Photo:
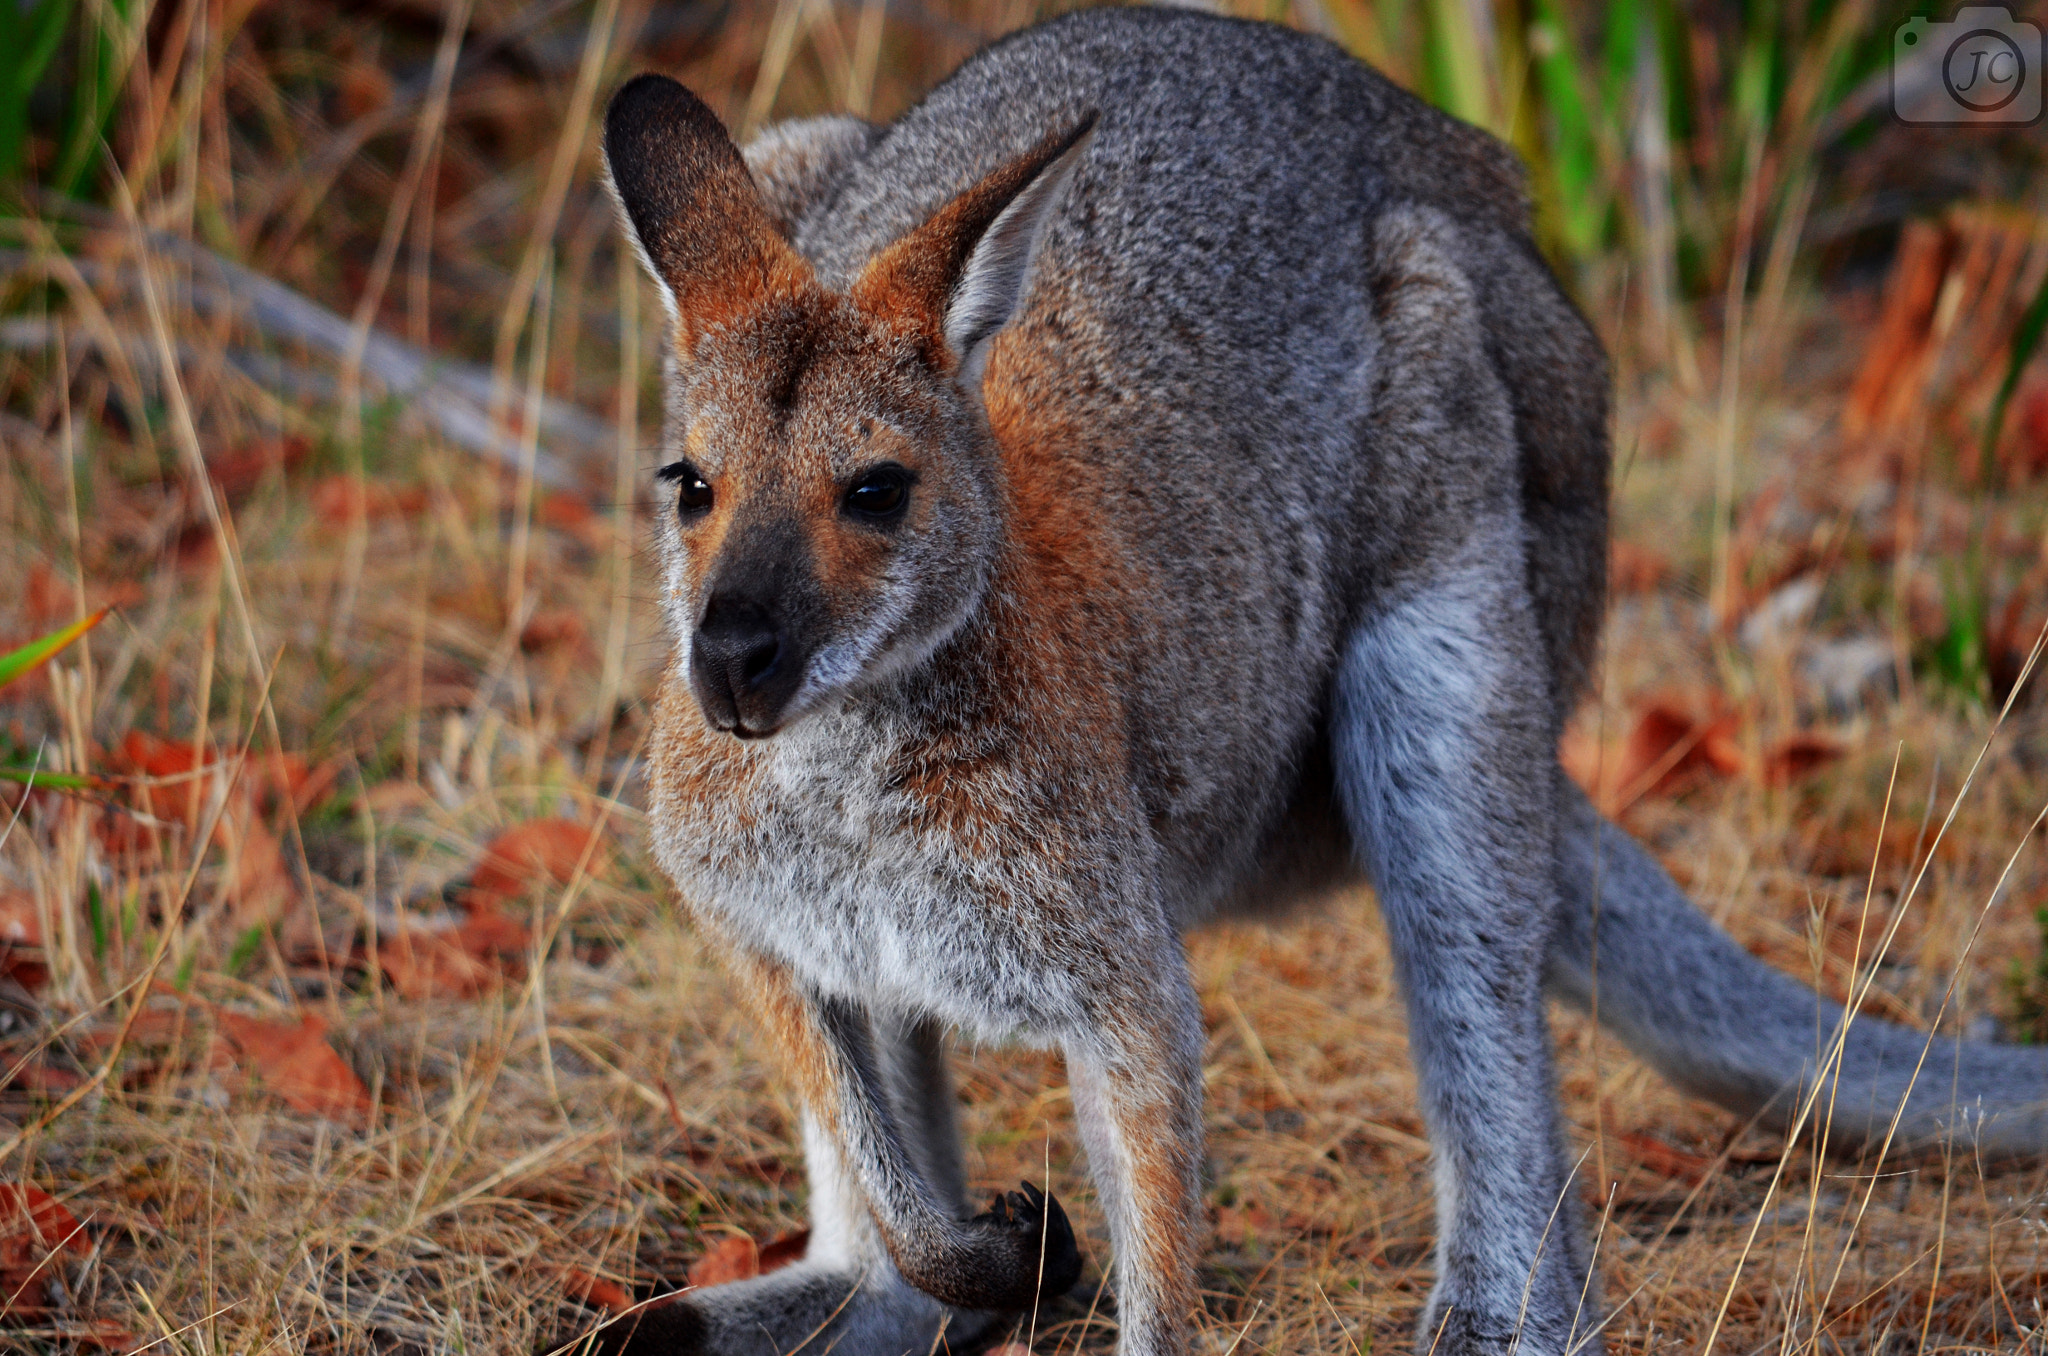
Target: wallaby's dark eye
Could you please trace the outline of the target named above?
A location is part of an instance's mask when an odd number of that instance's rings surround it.
[[[657,472],[658,479],[678,485],[678,511],[681,516],[694,517],[708,510],[712,505],[714,499],[712,488],[700,473],[689,462],[676,462],[663,467]]]
[[[913,478],[910,472],[901,466],[889,464],[871,469],[848,491],[843,501],[845,509],[850,513],[863,518],[880,520],[898,516],[906,504]]]

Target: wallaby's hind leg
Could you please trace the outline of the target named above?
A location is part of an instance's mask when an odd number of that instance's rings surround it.
[[[1379,896],[1409,1017],[1409,1039],[1435,1159],[1438,1281],[1418,1334],[1417,1350],[1459,1356],[1501,1352],[1563,1354],[1597,1319],[1580,1307],[1587,1275],[1561,1149],[1541,982],[1552,903],[1547,694],[1519,690],[1521,667],[1497,655],[1516,629],[1513,576],[1471,565],[1470,572],[1382,610],[1354,634],[1340,674],[1333,735],[1340,789],[1361,856]]]
[[[1595,1322],[1560,1139],[1541,977],[1555,910],[1554,699],[1528,579],[1512,416],[1499,377],[1487,358],[1471,284],[1458,264],[1456,226],[1427,208],[1389,210],[1373,232],[1375,320],[1381,331],[1369,428],[1383,458],[1421,474],[1403,539],[1425,544],[1369,596],[1341,657],[1331,709],[1330,740],[1340,802],[1388,926],[1436,1168],[1438,1280],[1417,1339],[1418,1349],[1453,1356],[1508,1352],[1562,1356]]]
[[[613,1323],[599,1335],[600,1350],[632,1356],[782,1356],[809,1342],[805,1350],[834,1350],[866,1356],[925,1356],[942,1335],[950,1344],[973,1343],[996,1318],[987,1312],[950,1308],[907,1282],[892,1261],[863,1188],[827,1116],[808,1108],[803,1116],[803,1141],[810,1196],[811,1237],[804,1259],[766,1276],[697,1291]],[[927,1020],[872,1019],[868,1024],[870,1047],[908,1157],[938,1203],[956,1217],[966,1217],[962,1162],[941,1028]]]

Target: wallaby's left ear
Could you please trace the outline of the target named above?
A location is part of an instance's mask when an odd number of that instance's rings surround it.
[[[620,206],[625,228],[662,291],[685,343],[780,289],[802,286],[812,275],[775,226],[740,153],[715,115],[694,93],[667,77],[642,74],[621,87],[607,109],[603,141],[607,179]]]
[[[853,286],[852,299],[867,309],[908,323],[920,332],[933,362],[954,369],[969,392],[978,390],[988,342],[1010,320],[1021,302],[1044,231],[1091,139],[1097,116],[1091,112],[1076,126],[1046,139],[1031,151],[992,172],[938,211],[933,217],[875,257]]]

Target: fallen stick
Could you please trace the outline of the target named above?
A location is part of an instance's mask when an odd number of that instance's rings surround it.
[[[493,378],[487,368],[423,351],[374,329],[362,353],[361,370],[369,385],[407,402],[451,443],[515,466],[521,458],[515,421],[521,401],[505,399],[503,423],[492,426]],[[282,284],[181,238],[154,235],[150,244],[191,271],[185,299],[199,312],[240,319],[267,339],[291,341],[340,360],[349,351],[350,325],[345,318]],[[617,434],[613,425],[568,402],[543,397],[538,418],[541,441],[592,457],[613,455]],[[293,394],[331,395],[334,386],[309,391],[305,378],[319,376],[247,350],[230,350],[228,361],[253,380],[279,382],[298,388]],[[0,327],[0,345],[13,348],[39,347],[54,341],[54,328],[45,322],[13,320]],[[110,267],[101,260],[73,255],[71,261],[88,283],[133,286],[136,265]],[[536,458],[536,477],[553,488],[571,485],[578,479],[559,458],[543,451]],[[31,251],[0,250],[0,269],[11,275],[44,271]],[[128,347],[130,361],[145,365],[145,344]],[[89,344],[94,341],[79,331],[74,341]]]

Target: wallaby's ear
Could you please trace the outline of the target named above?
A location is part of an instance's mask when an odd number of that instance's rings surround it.
[[[811,274],[774,225],[736,147],[713,112],[684,86],[666,77],[649,74],[632,79],[613,96],[606,114],[603,147],[608,180],[620,207],[624,225],[651,276],[661,285],[673,319],[684,329],[685,342],[757,303],[772,291],[800,286]]]
[[[941,365],[953,365],[967,390],[978,390],[987,343],[1011,318],[1021,300],[1043,232],[1091,138],[1097,117],[1091,113],[1074,127],[1050,137],[1027,153],[994,171],[947,204],[930,219],[877,256],[855,283],[851,295],[864,307],[908,323],[922,333],[928,353]]]

